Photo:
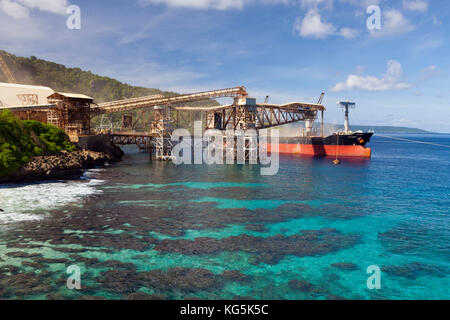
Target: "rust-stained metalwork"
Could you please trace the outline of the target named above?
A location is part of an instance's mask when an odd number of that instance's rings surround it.
[[[173,147],[171,139],[172,133],[174,129],[172,115],[171,117],[172,111],[170,107],[165,107],[167,108],[156,106],[158,107],[154,107],[155,111],[154,120],[151,126],[151,133],[156,135],[155,143],[156,155],[156,159],[166,161],[172,159],[171,151]]]
[[[314,120],[317,118],[317,112],[325,110],[324,106],[320,105],[299,103],[293,103],[285,105],[271,105],[267,104],[245,105],[230,105],[212,109],[206,111],[207,117],[207,129],[229,130],[248,129],[257,129],[257,130],[270,128],[301,121]]]
[[[95,109],[105,113],[142,108],[141,117],[143,117],[145,108],[153,110],[153,118],[147,122],[151,121],[149,132],[152,137],[150,144],[154,147],[157,159],[167,160],[172,158],[171,151],[173,146],[170,138],[174,128],[187,123],[192,124],[192,115],[200,112],[200,118],[205,121],[204,129],[232,130],[232,131],[253,129],[258,130],[270,128],[301,121],[313,122],[317,118],[318,112],[322,112],[326,109],[321,103],[323,99],[323,94],[318,104],[303,102],[295,102],[279,105],[266,103],[257,104],[255,99],[249,97],[243,86],[229,89],[218,90],[163,99],[157,98],[142,99],[131,101],[129,99],[98,105]],[[202,100],[206,98],[219,97],[234,97],[234,103],[229,105],[209,107],[173,107],[176,103]],[[129,129],[130,122],[132,130],[138,120],[127,119],[127,125],[123,119],[123,129]],[[141,135],[136,132],[136,136]]]
[[[8,109],[8,110],[12,111],[15,116],[22,120],[34,120],[54,125],[59,127],[59,115],[58,110],[56,105],[52,104],[48,104],[44,105],[28,105],[14,106],[0,107],[0,111],[4,109]]]
[[[77,141],[78,137],[84,135],[90,135],[91,105],[94,101],[94,98],[79,94],[56,92],[48,97],[48,102],[57,105],[59,114],[58,126],[66,131],[66,132],[73,141]]]
[[[120,145],[137,145],[141,151],[151,151],[152,146],[156,137],[154,134],[143,133],[131,132],[117,132],[111,135],[111,140],[113,144]]]
[[[105,107],[105,109],[118,107],[137,103],[155,100],[156,99],[161,99],[165,97],[162,95],[152,95],[150,96],[146,96],[135,98],[125,99],[109,102],[102,103],[96,106],[101,109]]]
[[[132,115],[122,115],[122,121],[121,126],[122,130],[129,130],[133,128],[133,119]]]
[[[181,95],[173,97],[153,96],[138,98],[128,99],[98,104],[90,110],[94,114],[109,113],[121,111],[128,111],[132,110],[153,108],[154,112],[154,116],[150,126],[150,133],[155,135],[155,140],[156,158],[162,160],[167,160],[171,159],[172,142],[170,138],[174,128],[174,120],[172,117],[173,108],[171,106],[176,104],[203,100],[212,98],[229,97],[244,97],[248,96],[245,87],[237,87],[232,88]],[[128,117],[126,125],[122,123],[124,129],[130,129],[130,120]],[[131,119],[131,129],[133,129],[138,119],[134,123]],[[147,120],[144,125],[150,123]],[[141,116],[144,114],[143,110]]]
[[[235,97],[248,96],[245,87],[239,87],[197,93],[181,95],[167,98],[158,96],[159,97],[150,97],[141,99],[136,101],[136,99],[129,99],[99,104],[91,109],[93,113],[109,113],[113,112],[134,110],[136,109],[160,106],[168,106],[176,104],[203,100],[208,99],[226,97]]]

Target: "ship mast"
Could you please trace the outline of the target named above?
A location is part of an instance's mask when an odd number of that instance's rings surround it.
[[[350,129],[349,120],[349,109],[355,109],[356,107],[356,103],[348,101],[341,101],[337,103],[345,110],[345,117],[344,130],[346,134],[351,133]]]

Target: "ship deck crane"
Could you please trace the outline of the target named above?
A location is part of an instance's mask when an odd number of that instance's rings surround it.
[[[321,105],[323,101],[325,94],[325,92],[322,92],[318,100],[317,104]]]
[[[326,110],[321,110],[321,137],[324,137],[324,111]],[[318,103],[316,104],[322,105],[325,94],[325,92],[322,92],[318,100]]]

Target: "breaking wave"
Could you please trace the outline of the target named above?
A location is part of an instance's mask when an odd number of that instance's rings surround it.
[[[84,179],[78,181],[56,182],[44,182],[26,185],[20,184],[0,185],[0,220],[0,224],[12,222],[43,219],[50,211],[61,208],[71,204],[78,204],[85,196],[100,194],[103,192],[95,187],[102,184],[103,180],[85,180],[89,177],[84,175]]]

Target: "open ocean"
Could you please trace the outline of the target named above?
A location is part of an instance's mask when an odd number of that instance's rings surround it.
[[[0,299],[22,298],[31,299],[89,299],[103,297],[114,299],[154,298],[159,299],[250,299],[450,299],[450,148],[397,141],[375,136],[370,144],[374,154],[372,160],[344,160],[341,166],[332,165],[332,159],[314,159],[285,156],[280,157],[280,170],[277,176],[260,176],[260,166],[242,165],[214,166],[176,166],[171,163],[150,162],[148,156],[129,148],[123,162],[102,169],[90,170],[81,181],[43,183],[28,185],[0,185],[0,247]],[[66,268],[72,265],[80,266],[82,290],[68,290]],[[450,135],[398,135],[399,137],[450,146]],[[367,267],[376,265],[381,269],[381,290],[369,290]]]

